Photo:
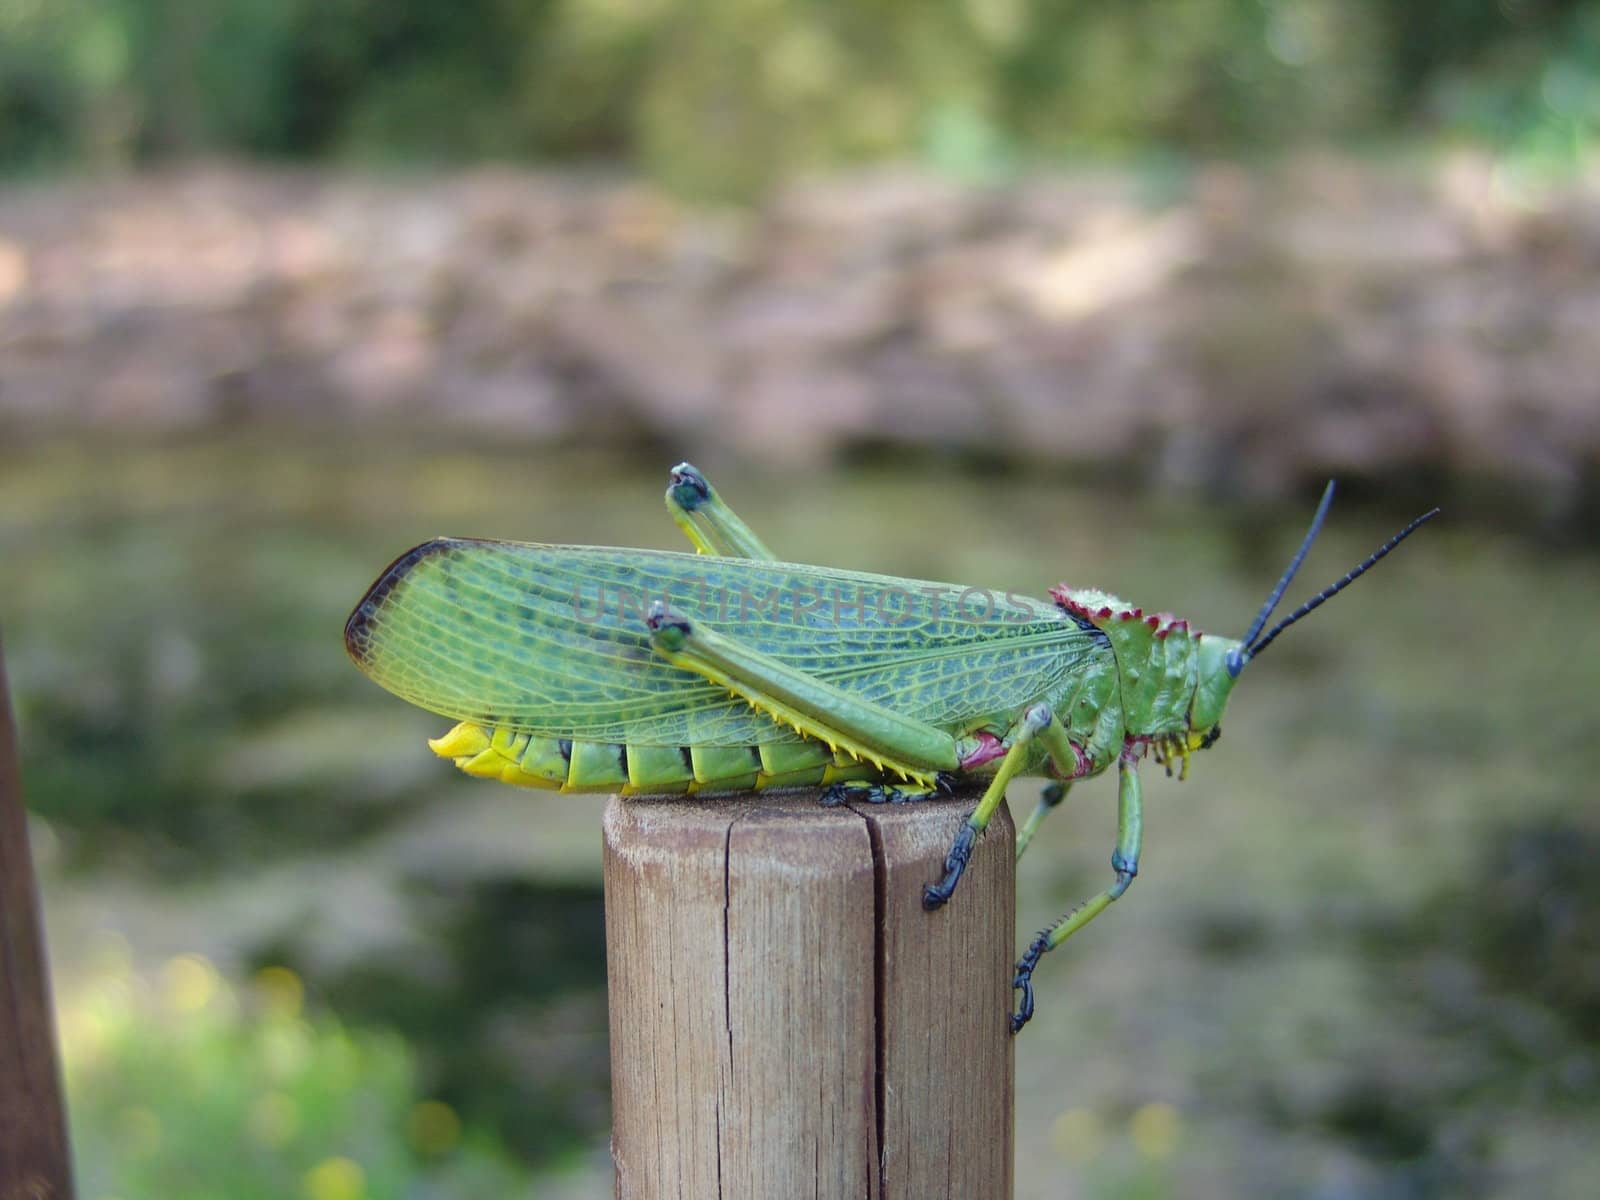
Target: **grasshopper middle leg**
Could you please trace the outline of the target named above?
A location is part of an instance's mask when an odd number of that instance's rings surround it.
[[[1018,832],[1016,842],[1016,857],[1019,861],[1047,816],[1062,803],[1070,789],[1071,783],[1062,781],[1053,781],[1042,789],[1039,799],[1034,809]]]

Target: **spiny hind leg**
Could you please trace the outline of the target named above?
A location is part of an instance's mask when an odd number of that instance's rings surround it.
[[[701,554],[772,561],[776,557],[755,533],[722,499],[703,474],[690,463],[684,462],[673,468],[665,495],[665,503],[672,518]]]
[[[1021,992],[1019,1005],[1011,1020],[1012,1033],[1018,1032],[1034,1014],[1032,976],[1041,957],[1089,923],[1125,892],[1137,874],[1142,841],[1142,792],[1133,751],[1126,747],[1119,762],[1119,807],[1117,844],[1111,859],[1115,878],[1108,888],[1070,912],[1038,934],[1017,964],[1012,987]]]
[[[1005,789],[1011,779],[1029,759],[1032,741],[1037,738],[1043,742],[1058,770],[1071,771],[1076,769],[1077,755],[1062,727],[1047,704],[1039,703],[1030,707],[1008,733],[1010,746],[979,803],[957,834],[947,855],[942,879],[924,888],[923,906],[930,911],[943,906],[951,897],[970,860],[978,836],[982,834],[1005,797]]]
[[[659,600],[652,607],[646,621],[654,651],[672,665],[700,674],[778,722],[855,759],[873,764],[885,776],[893,774],[926,788],[935,787],[940,771],[954,771],[958,764],[955,741],[947,732],[863,699],[797,669],[711,628],[707,623],[672,615]]]

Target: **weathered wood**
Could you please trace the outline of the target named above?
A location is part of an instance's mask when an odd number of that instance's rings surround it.
[[[41,922],[23,807],[15,737],[3,658],[0,649],[0,1200],[70,1200],[73,1190]]]
[[[1012,1195],[1013,1061],[1008,1025],[1014,940],[1013,826],[1004,808],[980,843],[955,899],[936,914],[921,909],[921,886],[939,875],[945,851],[976,797],[893,806],[822,807],[813,792],[773,798],[682,801],[612,798],[605,814],[605,872],[616,1186],[618,1200],[807,1196],[825,1200],[935,1200],[942,1197],[1005,1200]]]

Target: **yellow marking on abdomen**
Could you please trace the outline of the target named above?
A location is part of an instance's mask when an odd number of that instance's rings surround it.
[[[450,759],[466,774],[519,786],[566,792],[617,792],[621,794],[679,794],[703,791],[734,791],[819,786],[839,781],[883,778],[887,772],[814,740],[722,747],[644,746],[550,738],[463,721],[428,744],[438,756]]]

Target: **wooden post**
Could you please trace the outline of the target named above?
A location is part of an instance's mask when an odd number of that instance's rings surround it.
[[[42,929],[22,801],[14,727],[6,683],[3,653],[0,649],[0,1200],[70,1200],[73,1192]]]
[[[1014,828],[1004,807],[979,845],[955,898],[932,914],[921,908],[921,887],[939,875],[950,841],[977,798],[827,808],[812,791],[779,797],[706,800],[611,799],[605,814],[605,886],[617,1200],[807,1196],[825,1200],[1010,1200],[1013,1168],[1013,1059],[1008,1024],[1014,951]]]

